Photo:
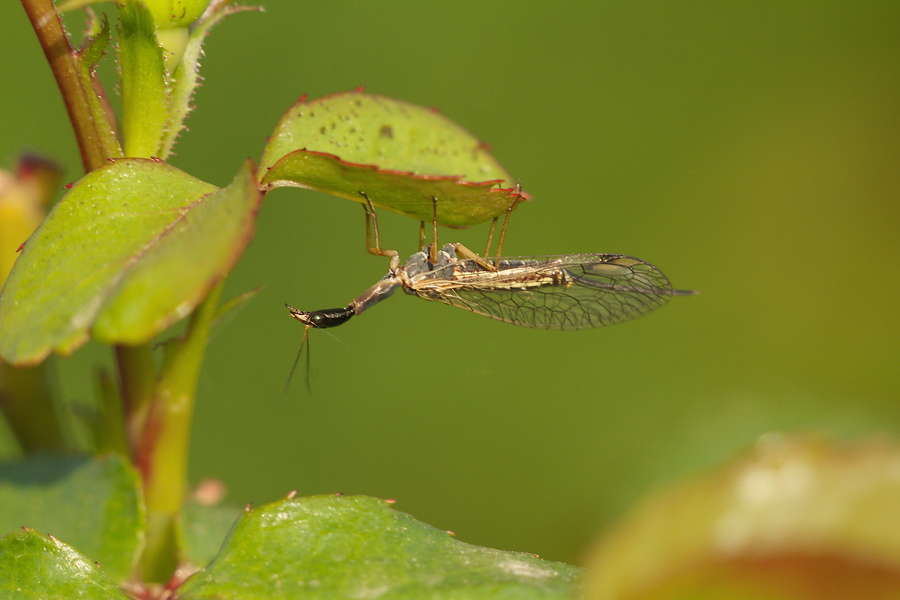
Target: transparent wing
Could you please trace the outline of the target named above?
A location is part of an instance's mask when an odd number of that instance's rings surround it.
[[[558,256],[520,257],[501,259],[496,272],[488,271],[472,260],[461,260],[433,271],[409,292],[426,299],[439,301],[502,321],[522,326],[543,329],[574,330],[600,327],[639,317],[665,304],[671,296],[694,293],[675,291],[666,276],[650,263],[629,256],[614,254],[578,254]]]

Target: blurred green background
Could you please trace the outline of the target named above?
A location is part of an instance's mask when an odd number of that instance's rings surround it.
[[[295,489],[303,495],[341,491],[399,499],[398,508],[474,543],[576,562],[587,543],[639,498],[661,485],[721,461],[770,430],[817,431],[843,436],[900,432],[900,5],[896,2],[643,2],[302,2],[267,0],[265,13],[244,13],[224,20],[208,39],[196,106],[172,162],[191,174],[218,185],[228,184],[244,157],[258,158],[280,115],[303,93],[313,97],[366,85],[366,91],[436,107],[480,137],[535,198],[514,213],[505,255],[622,252],[656,263],[679,288],[700,289],[700,296],[676,299],[649,317],[603,330],[551,333],[518,328],[400,294],[332,334],[312,331],[312,395],[306,394],[300,373],[288,395],[281,392],[303,330],[283,308],[284,301],[308,310],[345,305],[384,274],[388,263],[365,252],[363,212],[356,203],[305,190],[277,190],[266,198],[255,239],[227,284],[226,298],[260,285],[264,290],[213,338],[201,378],[191,458],[191,479],[220,478],[234,504],[269,502]],[[47,153],[65,165],[67,182],[80,177],[80,161],[54,81],[19,3],[0,4],[4,85],[0,123],[0,163],[8,169],[25,149]],[[109,350],[92,344],[56,366],[61,391],[69,399],[89,399],[95,364],[109,361]],[[382,241],[405,256],[417,250],[418,222],[384,212],[381,221]],[[443,239],[482,247],[486,225],[463,231],[443,230]]]

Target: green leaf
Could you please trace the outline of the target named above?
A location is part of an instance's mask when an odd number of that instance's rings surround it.
[[[161,28],[182,27],[191,25],[204,11],[211,0],[141,0],[152,14],[157,27]]]
[[[96,338],[107,343],[144,343],[191,312],[212,286],[225,277],[238,260],[252,237],[256,214],[263,195],[255,185],[253,165],[248,161],[231,185],[202,198],[185,210],[159,240],[147,249],[110,296],[98,318],[93,331]]]
[[[519,200],[511,175],[492,157],[485,145],[457,124],[431,109],[389,98],[356,92],[347,92],[309,101],[301,100],[283,116],[265,149],[260,168],[263,184],[270,187],[292,186],[314,189],[363,203],[360,191],[365,192],[376,206],[429,222],[433,219],[432,197],[437,198],[437,215],[440,225],[465,228],[503,214]]]
[[[585,583],[585,598],[603,600],[626,598],[662,599],[731,598],[741,599],[900,598],[900,445],[879,439],[838,445],[818,438],[763,436],[753,451],[715,470],[652,495],[604,537],[588,563],[589,573]]]
[[[27,526],[43,534],[50,534],[76,548],[91,560],[99,562],[107,573],[117,581],[124,581],[130,575],[143,543],[144,511],[139,488],[139,476],[133,468],[117,455],[99,458],[41,455],[24,460],[0,464],[0,536]]]
[[[165,159],[170,155],[179,136],[184,127],[184,122],[192,108],[191,99],[199,81],[199,64],[202,54],[202,46],[211,28],[227,15],[246,10],[261,10],[255,7],[229,5],[226,1],[219,0],[210,4],[210,8],[201,19],[191,26],[186,46],[178,64],[172,75],[172,89],[170,113],[163,139],[159,157]]]
[[[0,297],[0,356],[11,363],[37,364],[52,350],[68,355],[84,343],[90,330],[101,342],[135,344],[145,342],[191,312],[207,291],[233,267],[252,235],[255,215],[261,199],[248,161],[230,187],[219,190],[164,163],[140,159],[123,159],[90,173],[75,184],[28,241]]]
[[[87,15],[89,19],[88,26],[88,35],[79,51],[77,52],[81,68],[86,71],[92,68],[102,59],[105,54],[111,38],[108,17],[104,12],[102,18],[98,20],[92,10],[87,9]]]
[[[388,502],[368,497],[321,496],[306,498],[289,498],[245,513],[228,537],[219,555],[208,567],[191,577],[178,591],[176,598],[187,600],[226,598],[233,600],[274,600],[307,597],[330,598],[471,598],[574,598],[580,569],[565,564],[543,561],[532,555],[476,547],[454,539],[451,534],[421,523],[408,515],[391,509]]]
[[[87,600],[129,600],[129,596],[123,593],[98,565],[67,544],[29,529],[8,535],[0,541],[0,597],[21,600],[69,600],[75,598]]]
[[[114,119],[112,111],[96,73],[96,65],[105,54],[110,40],[110,30],[107,16],[104,12],[100,21],[93,18],[93,12],[89,10],[89,14],[92,18],[91,34],[77,54],[77,59],[79,78],[84,89],[91,91],[87,95],[87,100],[96,125],[97,142],[102,148],[104,156],[111,157],[122,157],[123,153],[118,141],[115,124],[109,120]]]
[[[98,4],[108,0],[66,0],[56,3],[56,9],[61,14],[79,9],[88,7],[93,4]]]
[[[119,44],[119,63],[122,103],[122,123],[124,139],[124,149],[126,157],[147,157],[158,156],[169,111],[169,98],[162,49],[156,38],[154,21],[150,11],[140,2],[120,3]]]
[[[232,506],[207,506],[191,500],[184,505],[182,513],[182,531],[183,545],[182,558],[189,563],[198,566],[205,566],[215,558],[219,551],[225,538],[237,519],[242,515],[241,510]]]

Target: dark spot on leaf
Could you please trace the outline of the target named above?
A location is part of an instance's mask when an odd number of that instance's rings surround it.
[[[320,129],[320,133],[324,135],[325,134],[327,133],[327,129],[325,125],[323,125]]]
[[[381,128],[379,133],[381,137],[391,139],[393,139],[394,136],[392,127],[388,125],[383,125]]]

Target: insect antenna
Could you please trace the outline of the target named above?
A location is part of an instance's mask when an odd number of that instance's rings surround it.
[[[286,394],[305,346],[307,348],[306,361],[306,388],[311,394],[310,371],[310,345],[308,333],[309,328],[324,329],[342,324],[354,315],[354,311],[351,307],[345,308],[329,309],[311,312],[298,310],[286,304],[292,317],[304,324],[304,332],[299,349],[285,385],[284,390]],[[325,333],[340,342],[338,338],[326,331]],[[389,296],[389,292],[384,297]]]
[[[300,347],[293,363],[284,387],[284,393],[287,394],[291,380],[301,357],[304,347],[308,345],[308,331],[313,325],[308,323],[305,327]],[[306,385],[308,392],[312,393],[310,379],[310,351],[307,347],[306,372]]]

